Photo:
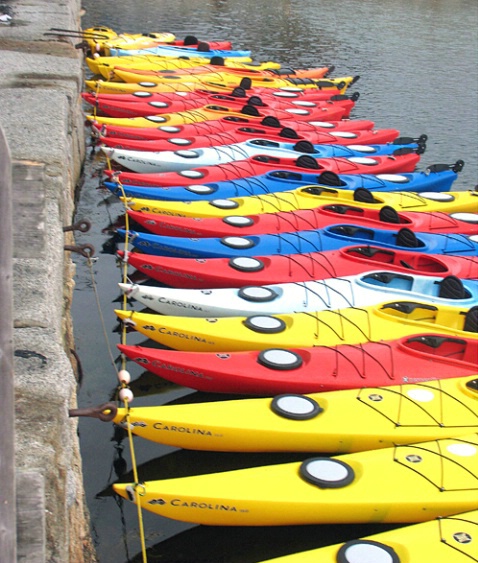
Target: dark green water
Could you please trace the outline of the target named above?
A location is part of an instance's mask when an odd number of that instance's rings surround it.
[[[410,3],[387,0],[327,0],[277,1],[225,0],[207,1],[159,0],[127,1],[84,0],[83,28],[102,23],[120,32],[172,31],[179,39],[188,34],[211,39],[231,39],[235,49],[251,49],[256,60],[272,60],[294,67],[315,67],[334,63],[336,76],[361,75],[353,90],[361,93],[352,117],[374,120],[377,128],[398,128],[406,136],[428,135],[427,150],[421,160],[423,167],[436,163],[451,163],[462,158],[466,164],[453,189],[472,189],[478,182],[478,6],[475,0],[418,0]],[[77,350],[84,372],[79,398],[80,407],[105,403],[114,393],[117,383],[110,356],[117,357],[116,344],[120,341],[114,309],[118,307],[120,273],[112,253],[110,226],[122,213],[122,205],[98,188],[98,174],[104,164],[99,156],[89,159],[76,217],[90,219],[94,225],[89,233],[77,236],[77,243],[92,243],[97,251],[92,273],[81,257],[77,261],[76,289],[73,306]],[[386,526],[317,526],[274,528],[218,528],[184,524],[143,512],[148,561],[204,563],[250,563],[382,531]],[[109,424],[83,419],[79,426],[87,500],[91,515],[92,531],[101,563],[141,561],[136,507],[111,495],[111,486],[120,476],[128,477],[131,470],[129,446]],[[224,454],[181,451],[135,439],[135,449],[141,479],[163,478],[303,459],[308,455]],[[135,406],[217,399],[175,386],[141,371],[140,366],[128,364],[134,381]],[[129,344],[144,342],[138,334],[128,334]],[[96,306],[96,288],[101,314]]]

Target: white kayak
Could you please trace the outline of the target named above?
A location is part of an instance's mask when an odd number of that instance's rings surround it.
[[[287,283],[259,286],[247,286],[239,288],[191,289],[160,287],[123,283],[119,284],[120,289],[129,298],[133,298],[153,311],[166,315],[194,317],[219,317],[308,312],[366,306],[380,303],[384,301],[407,300],[460,306],[468,308],[478,304],[478,280],[461,280],[455,276],[439,277],[398,273],[391,271],[376,270],[356,275],[295,283]]]
[[[402,147],[416,148],[417,144],[399,145],[391,143],[372,145],[338,145],[332,144],[314,145],[306,141],[292,142],[280,142],[264,139],[253,139],[233,144],[190,149],[181,149],[174,151],[152,151],[132,150],[102,146],[101,149],[107,157],[131,171],[139,173],[151,173],[187,170],[200,167],[218,165],[246,159],[261,154],[281,158],[294,158],[298,155],[305,154],[315,158],[350,158],[366,156],[390,154]]]

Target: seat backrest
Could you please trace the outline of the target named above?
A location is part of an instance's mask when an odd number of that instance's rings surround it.
[[[439,297],[447,299],[462,299],[466,298],[467,294],[462,281],[456,276],[451,275],[444,278],[439,283],[440,288],[439,291]]]
[[[464,327],[464,331],[471,332],[478,332],[478,306],[473,306],[475,307],[470,308],[468,312],[466,313]]]

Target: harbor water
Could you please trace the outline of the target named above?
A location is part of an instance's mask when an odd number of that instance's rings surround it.
[[[397,128],[403,136],[428,135],[427,150],[422,156],[419,170],[436,163],[451,164],[460,159],[466,163],[452,189],[461,190],[473,189],[478,183],[478,5],[476,0],[418,0],[411,2],[384,0],[254,0],[143,0],[129,1],[84,0],[83,29],[100,24],[128,33],[170,31],[180,39],[193,34],[200,39],[231,40],[235,49],[251,49],[255,60],[274,61],[296,68],[336,65],[333,76],[361,76],[350,92],[361,93],[352,114],[353,119],[373,119],[377,128]],[[118,383],[116,376],[120,335],[114,309],[122,306],[118,285],[122,275],[116,261],[114,227],[125,212],[120,201],[100,186],[105,161],[92,145],[86,165],[84,181],[79,191],[76,218],[91,220],[91,230],[77,236],[77,244],[93,244],[96,256],[90,264],[82,257],[75,258],[77,270],[73,309],[76,350],[83,370],[78,398],[79,407],[95,406],[115,397]],[[250,563],[367,535],[394,527],[379,525],[233,528],[198,526],[165,519],[144,511],[144,535],[149,562],[188,563]],[[132,480],[131,454],[127,438],[111,424],[93,419],[80,419],[79,428],[85,487],[95,545],[100,563],[142,562],[137,507],[113,495],[112,484],[117,480]],[[140,480],[158,479],[305,459],[308,454],[240,454],[184,451],[136,439],[134,447]],[[129,363],[136,406],[224,399],[176,386],[144,371],[138,365]],[[143,337],[131,331],[127,336],[127,344],[146,343]]]

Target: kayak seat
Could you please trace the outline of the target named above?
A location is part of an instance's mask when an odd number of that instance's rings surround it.
[[[196,45],[200,42],[198,40],[195,36],[191,35],[188,35],[184,38],[183,43],[185,46]]]
[[[263,126],[279,128],[282,127],[279,121],[276,117],[272,116],[267,116],[260,122]]]
[[[230,95],[236,97],[246,98],[246,91],[244,88],[240,87],[235,87],[231,93]]]
[[[223,57],[219,56],[215,56],[210,59],[210,64],[216,66],[225,66],[225,61]]]
[[[248,105],[259,106],[266,106],[262,100],[259,96],[252,96],[247,100]]]
[[[467,292],[464,287],[462,282],[457,276],[449,275],[439,282],[439,297],[447,299],[464,299],[468,297]]]
[[[296,166],[301,168],[312,169],[318,169],[321,167],[320,166],[315,158],[310,156],[311,155],[303,154],[296,161]]]
[[[469,332],[478,332],[478,306],[471,307],[465,316],[464,331]]]
[[[416,248],[421,246],[414,232],[407,228],[403,228],[398,231],[396,238],[396,245],[409,248]]]
[[[396,224],[400,223],[400,218],[398,213],[393,207],[389,206],[384,206],[384,207],[380,209],[379,216],[380,221],[390,223],[394,223]]]
[[[357,188],[354,192],[354,200],[359,202],[366,203],[377,203],[377,201],[369,190],[365,188]]]
[[[293,129],[288,127],[284,127],[279,134],[279,136],[284,138],[291,139],[298,139],[299,137],[298,133],[294,130]]]
[[[243,77],[240,82],[239,86],[244,89],[247,90],[251,89],[252,85],[252,80],[248,77]]]
[[[241,113],[242,113],[246,115],[259,117],[260,115],[259,111],[257,109],[254,105],[250,105],[248,104],[242,108]]]
[[[327,186],[342,186],[346,185],[335,172],[331,171],[325,171],[320,174],[318,181],[319,184],[323,184]]]
[[[315,151],[314,145],[308,141],[306,140],[301,140],[294,145],[294,150],[298,152],[313,154]]]

